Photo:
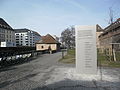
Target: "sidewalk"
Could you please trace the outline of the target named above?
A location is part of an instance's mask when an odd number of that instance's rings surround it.
[[[76,74],[75,68],[71,67],[72,68],[68,67],[70,68],[64,67],[58,67],[56,66],[54,71],[52,71],[51,77],[46,81],[45,86],[39,87],[32,90],[120,90],[120,69],[118,68],[102,68],[102,81],[101,79],[100,73],[99,69],[97,75],[81,75],[77,73]]]

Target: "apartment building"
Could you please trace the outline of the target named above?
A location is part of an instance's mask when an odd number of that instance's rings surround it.
[[[14,28],[15,32],[16,46],[30,46],[34,47],[36,42],[40,40],[41,40],[41,35],[40,34],[36,32],[25,28],[26,29],[15,29]]]
[[[16,46],[15,43],[15,32],[10,25],[6,22],[5,21],[4,19],[0,18],[0,47],[11,47]]]

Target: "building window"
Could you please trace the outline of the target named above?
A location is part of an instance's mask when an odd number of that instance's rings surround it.
[[[5,33],[5,30],[3,29],[1,29],[1,33]]]
[[[20,39],[15,39],[18,40]]]
[[[19,36],[16,36],[16,38],[19,38]]]
[[[8,34],[6,37],[8,38]]]
[[[19,41],[16,41],[16,43],[19,43]]]
[[[41,48],[44,48],[42,45]]]

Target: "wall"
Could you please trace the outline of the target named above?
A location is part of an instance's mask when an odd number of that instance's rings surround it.
[[[5,40],[5,30],[4,29],[0,27],[0,42],[4,42]]]
[[[15,41],[15,32],[12,30],[8,29],[0,28],[0,42],[4,42],[7,43],[6,47],[9,47],[16,46]]]
[[[101,39],[100,40],[100,51],[101,53],[108,52],[110,56],[111,54],[112,56],[112,43],[111,45],[112,41],[112,37],[107,38]]]
[[[100,48],[100,44],[99,35],[104,32],[96,32],[96,42],[97,48]]]
[[[48,50],[49,46],[51,47],[51,50],[54,50],[52,51],[57,50],[57,44],[36,44],[36,49],[39,50]]]

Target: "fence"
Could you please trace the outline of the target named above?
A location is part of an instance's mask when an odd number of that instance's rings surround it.
[[[102,46],[100,46],[102,47],[98,49],[99,53],[103,54],[106,58],[106,60],[113,61],[120,61],[120,43],[110,43],[110,44]]]
[[[15,64],[25,62],[23,61],[28,61],[29,59],[30,58],[37,55],[41,54],[43,51],[36,51],[36,48],[34,47],[0,47],[0,67],[4,67]]]

